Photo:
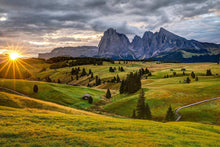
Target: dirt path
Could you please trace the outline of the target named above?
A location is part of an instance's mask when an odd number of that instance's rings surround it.
[[[217,98],[213,98],[201,101],[187,105],[181,107],[175,110],[175,114],[176,113],[178,117],[177,117],[176,121],[179,121],[181,119],[182,115],[178,113],[181,109],[189,107],[200,104],[201,103],[202,103],[215,100],[220,99],[220,97],[215,97]]]
[[[1,89],[12,92],[12,93],[23,96],[27,97],[31,98],[30,97],[24,94],[14,90],[8,88],[2,87],[0,87],[0,89]]]

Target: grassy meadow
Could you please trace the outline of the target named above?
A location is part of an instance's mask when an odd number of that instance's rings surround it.
[[[1,118],[0,121],[0,145],[3,146],[187,146],[218,146],[220,145],[218,141],[220,130],[219,126],[205,124],[186,122],[176,122],[164,123],[145,120],[125,119],[109,117],[67,107],[52,103],[7,93],[5,92],[0,92],[1,100],[0,113]]]
[[[220,96],[220,65],[213,63],[167,63],[147,62],[128,62],[127,64],[117,61],[113,64],[109,62],[104,62],[103,65],[89,65],[75,66],[81,68],[80,74],[85,67],[87,73],[91,69],[95,77],[96,75],[101,78],[102,84],[97,86],[92,84],[96,83],[94,77],[91,81],[90,75],[81,77],[77,80],[75,76],[71,74],[72,67],[68,67],[56,69],[50,69],[50,64],[46,63],[42,60],[33,59],[31,60],[26,60],[22,70],[27,69],[31,77],[24,79],[10,79],[0,78],[0,86],[14,90],[29,96],[27,97],[0,88],[0,146],[71,146],[75,145],[82,146],[220,146],[218,140],[220,132],[220,100],[204,103],[180,110],[182,117],[180,122],[173,122],[163,123],[168,108],[171,104],[173,110],[182,106],[203,100]],[[136,108],[139,92],[131,94],[119,94],[120,83],[109,83],[104,81],[110,80],[119,75],[120,79],[125,79],[128,73],[137,71],[141,68],[147,67],[153,75],[147,78],[144,75],[141,80],[142,86],[145,92],[146,101],[150,107],[152,115],[152,121],[146,120],[131,119],[132,112]],[[87,100],[82,100],[82,95],[89,93],[93,98],[93,104],[89,104]],[[109,67],[123,67],[125,71],[109,72]],[[105,98],[105,94],[108,88],[110,89],[112,96],[109,100]],[[206,76],[206,69],[211,69],[213,76]],[[198,82],[190,76],[192,70],[198,78]],[[191,83],[188,84],[183,82],[186,77],[190,77]],[[33,92],[33,85],[37,85],[39,89],[37,93]],[[46,82],[45,77],[50,77],[53,82]],[[186,68],[185,74],[180,70]],[[87,88],[88,83],[93,86]],[[173,76],[173,72],[176,72],[176,76]],[[169,75],[169,79],[163,77]],[[62,82],[57,84],[58,79]]]
[[[220,65],[213,63],[162,63],[158,64],[155,62],[130,62],[126,63],[116,61],[115,64],[108,62],[103,62],[103,65],[87,65],[77,66],[82,70],[84,67],[88,73],[90,68],[96,77],[97,74],[103,82],[113,78],[115,76],[119,75],[120,79],[125,79],[128,73],[137,71],[141,68],[148,68],[153,75],[147,78],[143,77],[142,80],[142,87],[145,92],[146,101],[149,105],[153,116],[153,120],[159,121],[163,121],[167,108],[171,105],[173,109],[192,103],[206,99],[220,96],[220,70]],[[133,109],[136,108],[139,92],[132,94],[119,94],[120,83],[105,83],[98,86],[93,86],[89,88],[86,87],[89,82],[91,86],[95,81],[95,79],[90,80],[90,76],[81,77],[77,80],[70,74],[72,67],[68,67],[56,69],[50,69],[48,63],[43,64],[41,60],[26,60],[27,64],[32,66],[29,71],[31,74],[33,79],[40,79],[44,81],[44,78],[49,76],[52,81],[60,80],[62,84],[48,83],[47,82],[6,79],[0,79],[0,85],[6,87],[14,89],[29,96],[39,99],[57,103],[63,105],[78,108],[85,109],[91,106],[87,101],[81,100],[81,96],[86,93],[92,94],[95,103],[105,97],[105,91],[110,88],[112,95],[111,100],[106,103],[101,104],[98,109],[99,110],[109,113],[127,117],[131,117]],[[216,100],[209,110],[207,114],[207,109],[202,109],[199,111],[205,113],[196,117],[191,117],[195,113],[189,108],[187,109],[191,112],[186,113],[182,119],[185,121],[208,122],[206,123],[220,124],[218,117],[220,112],[219,109],[214,109],[220,100]],[[124,68],[126,72],[115,71],[117,72],[109,72],[109,67],[116,67],[117,70],[120,66]],[[32,89],[34,84],[38,85],[39,89],[38,94],[34,93]],[[199,80],[195,81],[190,75],[192,71],[195,73]],[[183,80],[189,76],[192,82],[189,84],[184,83]],[[206,76],[206,69],[211,69],[213,76]],[[186,69],[185,76],[180,69]],[[168,79],[163,77],[167,75],[171,76]],[[173,78],[173,72],[176,72],[176,76]],[[78,86],[68,86],[70,85],[80,85]],[[192,107],[196,109],[197,106]],[[73,78],[71,81],[71,75]]]

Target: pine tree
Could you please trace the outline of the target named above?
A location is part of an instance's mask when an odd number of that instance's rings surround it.
[[[195,73],[193,72],[192,71],[191,76],[194,80],[195,76]]]
[[[77,73],[76,78],[77,81],[79,78]]]
[[[146,75],[147,74],[150,72],[147,67],[145,70]]]
[[[85,70],[85,68],[83,68],[81,75],[82,76],[88,75],[87,74]]]
[[[117,74],[117,83],[121,82],[120,81],[120,78]]]
[[[190,83],[191,81],[189,77],[186,78],[186,83]]]
[[[136,118],[136,110],[134,109],[133,111],[132,118]]]
[[[124,80],[122,80],[120,88],[120,94],[123,94],[124,92]]]
[[[166,114],[165,119],[165,121],[174,121],[175,119],[175,115],[173,111],[171,106],[169,106],[169,107]]]
[[[211,69],[208,69],[206,73],[206,76],[211,76],[212,74]]]
[[[91,73],[91,80],[93,77],[93,73]]]
[[[140,92],[140,93],[137,104],[137,109],[136,107],[137,113],[137,118],[142,119],[146,118],[145,117],[145,113],[146,115],[145,110],[145,100],[143,88]]]
[[[197,76],[195,79],[195,81],[198,81],[199,80]]]
[[[147,102],[145,108],[146,118],[146,119],[151,120],[152,118],[151,111],[149,106]]]
[[[109,89],[108,89],[106,93],[106,98],[110,99],[111,97],[111,93]]]
[[[89,70],[89,74],[93,73],[92,72],[90,68]]]
[[[185,76],[186,75],[184,71],[183,72],[183,76]]]
[[[36,85],[34,85],[33,90],[36,94],[38,91],[38,86]]]
[[[60,79],[58,79],[57,83],[61,83]]]
[[[88,98],[88,103],[91,104],[93,103],[93,98],[91,97]]]

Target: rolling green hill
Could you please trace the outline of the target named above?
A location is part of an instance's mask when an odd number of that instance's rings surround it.
[[[47,101],[52,102],[66,106],[81,108],[86,108],[92,105],[87,103],[89,102],[81,98],[84,94],[89,93],[93,98],[94,102],[98,101],[104,93],[103,91],[98,90],[90,88],[84,87],[71,86],[62,84],[50,83],[36,81],[18,80],[8,79],[0,79],[0,86],[16,90],[17,91],[27,95],[38,99]],[[39,91],[38,89],[38,93],[34,93],[33,91],[33,87],[35,84],[38,85]]]
[[[205,124],[186,122],[179,122],[163,123],[145,120],[125,119],[108,117],[87,112],[43,101],[7,93],[5,92],[0,92],[1,99],[0,114],[0,145],[3,146],[219,146],[220,128],[219,126]]]

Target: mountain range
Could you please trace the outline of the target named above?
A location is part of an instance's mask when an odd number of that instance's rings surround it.
[[[160,28],[159,32],[154,33],[150,31],[145,32],[142,37],[135,35],[131,43],[128,38],[125,34],[119,33],[113,28],[108,28],[104,33],[97,47],[92,46],[88,47],[87,46],[79,47],[72,47],[56,48],[50,53],[43,54],[39,54],[39,58],[45,58],[47,59],[52,57],[61,56],[72,56],[74,57],[79,56],[100,57],[104,58],[121,59],[141,59],[154,58],[162,60],[172,60],[179,61],[183,62],[188,60],[190,62],[196,60],[201,60],[197,57],[201,57],[201,59],[207,59],[207,61],[217,60],[212,58],[218,58],[218,54],[220,53],[220,45],[212,43],[201,42],[194,40],[188,40],[175,34],[170,32],[163,28]],[[206,62],[206,60],[203,61]]]

